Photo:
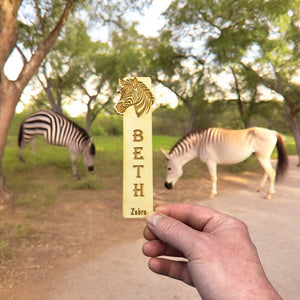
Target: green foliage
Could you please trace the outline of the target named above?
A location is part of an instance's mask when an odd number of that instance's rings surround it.
[[[0,261],[1,263],[4,259],[11,258],[13,257],[14,253],[9,247],[7,243],[8,242],[2,241],[0,241]]]
[[[197,111],[194,122],[194,129],[217,127],[232,129],[238,129],[243,128],[243,126],[238,109],[238,103],[234,100],[228,101],[218,100],[210,103],[203,102],[200,110]],[[159,134],[176,136],[180,136],[184,133],[188,126],[188,120],[189,114],[187,110],[184,106],[179,106],[174,109],[167,106],[158,108],[153,114],[153,134]],[[264,127],[276,130],[287,135],[290,131],[289,126],[283,115],[283,103],[274,101],[260,101],[254,108],[251,114],[250,121],[250,126]]]
[[[167,66],[163,64],[156,76],[177,94],[188,110],[195,115],[195,127],[207,127],[216,126],[234,128],[253,126],[260,126],[273,128],[286,133],[292,128],[295,139],[299,130],[300,88],[297,78],[300,64],[299,13],[299,0],[273,0],[269,1],[261,0],[242,1],[210,0],[177,0],[172,2],[164,14],[168,21],[161,35],[167,35],[168,39],[163,41],[159,38],[156,42],[156,54],[164,58],[164,52],[158,50],[165,43],[172,48],[173,52],[169,50],[171,58],[175,51],[178,58]],[[219,102],[208,106],[203,100],[213,101],[218,100],[227,100],[238,99],[234,102],[223,104]],[[284,105],[277,103],[270,104],[266,102],[278,98],[282,95]],[[223,83],[220,77],[224,75],[232,80],[227,82]],[[265,87],[273,91],[273,95],[265,91]],[[168,67],[172,68],[176,72],[170,73]],[[172,77],[167,74],[176,75]],[[298,145],[298,156],[300,150]]]
[[[256,126],[264,127],[276,130],[281,133],[286,134],[290,134],[290,127],[288,123],[284,118],[283,108],[284,104],[282,102],[274,101],[262,101],[257,103],[254,109],[253,115],[251,119],[251,125]]]
[[[123,132],[123,117],[117,114],[108,115],[108,114],[101,113],[93,123],[90,134],[93,136],[110,136],[121,135]]]
[[[194,125],[194,129],[214,127],[219,127],[231,129],[237,129],[242,127],[241,121],[239,115],[236,103],[233,101],[228,101],[218,100],[220,101],[215,101],[202,106],[202,110],[196,115]]]
[[[32,52],[32,51],[36,50],[37,45],[44,40],[46,34],[47,34],[52,30],[63,11],[67,2],[72,2],[70,1],[60,0],[44,1],[24,0],[21,5],[19,9],[18,28],[19,37],[19,41],[25,49],[27,49]],[[75,3],[80,1],[74,1]]]
[[[167,106],[161,106],[153,112],[153,118],[152,122],[153,126],[153,135],[167,135],[178,136],[182,135],[188,126],[188,122],[189,114],[186,108],[181,105],[173,109]]]
[[[119,77],[130,75],[151,76],[154,84],[159,83],[173,91],[183,105],[173,110],[167,107],[162,107],[153,113],[153,134],[180,136],[188,127],[201,128],[211,127],[240,128],[246,126],[261,126],[275,129],[288,134],[290,125],[283,119],[299,121],[299,84],[294,80],[300,67],[299,52],[299,0],[255,0],[247,1],[207,0],[174,0],[164,14],[167,20],[167,24],[157,37],[145,38],[138,32],[136,24],[125,17],[128,10],[142,11],[143,7],[152,1],[114,1],[99,3],[94,7],[92,2],[78,1],[84,9],[71,16],[57,42],[47,57],[46,68],[40,70],[44,75],[48,72],[49,85],[53,89],[52,94],[63,102],[80,90],[89,100],[88,106],[92,111],[91,123],[96,118],[90,132],[94,136],[122,135],[122,118],[114,113],[110,116],[103,113],[113,113],[113,98],[117,89]],[[33,49],[44,33],[50,30],[62,10],[61,0],[37,3],[32,14],[25,11],[24,5],[32,5],[34,1],[26,0],[22,5],[20,12],[25,16],[29,14],[33,19],[19,18],[19,34],[23,48]],[[283,95],[287,108],[278,102],[268,101],[259,94],[258,89],[263,85]],[[95,40],[92,29],[99,28],[110,19],[109,35],[107,39]],[[222,75],[231,76],[234,69],[236,80],[229,81],[229,87],[217,82],[216,78]],[[88,23],[81,17],[87,13],[92,22]],[[79,123],[84,128],[86,120],[80,118]],[[44,102],[45,93],[38,99]],[[38,18],[43,11],[46,18]]]
[[[284,138],[284,142],[286,147],[287,153],[290,155],[297,155],[297,151],[294,138],[291,136],[285,136]]]
[[[65,189],[76,190],[95,190],[95,191],[104,189],[102,188],[104,187],[100,184],[102,183],[98,181],[97,178],[91,176],[87,176],[87,178],[83,178],[80,180],[74,180],[74,178],[65,182],[61,184],[61,188]]]

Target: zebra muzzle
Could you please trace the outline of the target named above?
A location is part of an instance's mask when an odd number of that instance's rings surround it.
[[[165,187],[168,189],[172,189],[172,183],[165,182]]]
[[[94,170],[94,166],[89,166],[88,169],[88,171],[93,171]]]

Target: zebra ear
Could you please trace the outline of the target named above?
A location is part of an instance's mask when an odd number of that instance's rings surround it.
[[[94,137],[91,137],[89,140],[90,144],[91,143],[94,141]]]
[[[138,81],[136,77],[134,77],[133,82],[133,88],[135,89],[137,86],[138,85]]]
[[[168,158],[169,160],[170,156],[164,149],[160,148],[161,151],[167,160]]]
[[[122,88],[123,86],[124,88],[125,82],[126,81],[122,78],[119,78],[119,82]]]

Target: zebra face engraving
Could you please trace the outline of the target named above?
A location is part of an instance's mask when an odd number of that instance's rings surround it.
[[[122,88],[120,91],[120,99],[116,105],[115,108],[118,113],[123,114],[129,106],[134,106],[135,111],[138,118],[144,113],[149,112],[154,101],[154,97],[149,89],[144,83],[140,81],[135,77],[133,79],[129,78],[125,80],[120,77],[120,84]]]
[[[93,157],[95,156],[95,147],[93,143],[93,138],[91,138],[85,142],[84,145],[82,154],[83,156],[83,160],[84,164],[88,167],[88,171],[93,171],[94,169]]]

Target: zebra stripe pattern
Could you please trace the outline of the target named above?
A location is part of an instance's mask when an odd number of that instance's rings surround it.
[[[93,160],[92,158],[95,154],[95,147],[85,130],[72,121],[49,110],[42,110],[31,115],[24,120],[20,127],[18,144],[22,152],[28,142],[32,141],[36,135],[42,135],[47,143],[54,145],[68,147],[71,155],[73,173],[79,178],[80,177],[77,171],[76,162],[77,157],[79,154],[83,154],[83,159],[86,166],[91,170],[93,170]],[[19,159],[23,159],[21,154]]]
[[[177,155],[181,155],[190,150],[196,147],[199,147],[199,153],[200,155],[204,147],[209,143],[213,142],[215,145],[220,144],[226,140],[226,136],[228,136],[228,133],[226,131],[219,128],[210,128],[206,129],[198,130],[193,130],[189,132],[172,147],[169,153],[170,155],[174,154]]]

